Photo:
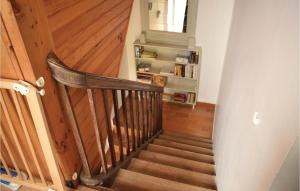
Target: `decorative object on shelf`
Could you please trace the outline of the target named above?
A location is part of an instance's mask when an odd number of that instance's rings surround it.
[[[139,63],[137,66],[137,71],[142,72],[150,72],[151,66],[151,64],[149,63]]]
[[[164,76],[157,75],[153,77],[153,79],[152,83],[159,86],[163,87],[166,86],[167,82],[167,79],[169,79],[165,76]]]

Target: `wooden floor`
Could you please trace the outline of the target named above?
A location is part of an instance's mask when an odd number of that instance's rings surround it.
[[[164,103],[163,108],[163,125],[164,129],[175,132],[189,135],[193,135],[206,138],[211,138],[212,134],[213,127],[214,113],[214,105],[208,104],[204,104],[198,103],[194,110],[193,110],[191,106],[187,106],[170,103]]]

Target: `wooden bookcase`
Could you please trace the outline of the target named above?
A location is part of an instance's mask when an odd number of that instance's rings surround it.
[[[196,104],[198,96],[200,73],[201,48],[198,47],[191,49],[186,46],[178,45],[165,44],[153,42],[142,43],[138,40],[134,42],[135,61],[137,80],[144,83],[153,83],[153,79],[156,76],[161,76],[166,78],[166,83],[164,87],[164,101],[187,105],[190,105],[194,108]],[[176,57],[182,57],[189,58],[187,63],[179,63],[176,61]],[[186,101],[179,101],[174,97],[178,98],[178,94],[181,95],[187,95],[182,100]],[[146,54],[142,54],[145,52],[149,53],[157,53],[152,57],[146,57]],[[140,68],[140,66],[145,66],[145,65],[149,66],[146,71],[141,71],[146,68]]]

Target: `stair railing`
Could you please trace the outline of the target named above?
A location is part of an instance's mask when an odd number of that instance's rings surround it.
[[[48,55],[48,63],[51,69],[53,78],[57,81],[66,112],[68,116],[80,155],[82,163],[83,174],[89,179],[84,183],[88,184],[89,180],[92,180],[90,184],[95,184],[94,179],[99,180],[99,184],[109,184],[120,168],[124,166],[143,149],[156,137],[162,132],[162,98],[163,88],[155,85],[145,84],[138,82],[121,79],[99,76],[92,74],[76,71],[64,65],[53,52]],[[85,149],[81,134],[78,126],[78,122],[71,103],[69,88],[73,88],[86,90],[88,95],[89,105],[93,121],[93,127],[97,140],[97,144],[101,165],[101,171],[95,176],[91,171],[88,160],[88,154]],[[105,115],[106,126],[105,130],[107,137],[102,136],[103,131],[99,127],[99,115]],[[106,154],[108,153],[112,164],[108,165]],[[112,124],[111,115],[113,109],[115,125]],[[114,125],[117,135],[117,140],[113,137]],[[102,100],[96,98],[96,93],[101,94]],[[98,112],[99,104],[103,109],[103,113]],[[121,126],[120,112],[123,117],[123,125]],[[115,149],[115,143],[117,141],[119,148]],[[106,152],[105,147],[108,147],[108,152]],[[122,136],[122,132],[125,132],[125,136]],[[120,155],[117,157],[116,152]]]

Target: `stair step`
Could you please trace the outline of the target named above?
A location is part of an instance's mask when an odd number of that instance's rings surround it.
[[[162,134],[162,135],[159,136],[159,139],[161,139],[173,141],[179,143],[187,144],[189,145],[201,147],[205,148],[212,149],[212,144],[208,143],[206,143],[198,141],[188,139],[184,138],[174,137],[167,135]]]
[[[207,188],[212,189],[216,189],[215,180],[215,176],[211,175],[209,175],[197,172],[194,172],[175,167],[170,166],[152,162],[147,161],[138,159],[132,159],[127,169],[131,171],[142,173],[153,176],[170,180],[183,183]]]
[[[205,163],[187,159],[182,158],[168,155],[155,152],[148,151],[142,150],[137,158],[144,160],[158,163],[175,167],[197,172],[213,175],[215,175],[214,165],[213,164]]]
[[[214,164],[214,161],[213,156],[203,154],[187,151],[169,147],[157,145],[151,144],[149,144],[147,148],[147,150],[154,152],[165,154],[169,155],[183,158],[196,161],[210,163],[210,164]]]
[[[213,143],[211,139],[204,138],[191,135],[184,134],[180,134],[170,131],[166,131],[165,129],[164,134],[165,135],[166,135],[179,138],[183,138],[196,141],[204,142],[212,144]]]
[[[194,152],[204,154],[213,156],[213,151],[210,149],[194,146],[186,144],[174,142],[174,141],[167,140],[161,139],[155,139],[153,142],[153,144],[157,145],[166,146],[178,149]]]
[[[154,191],[152,190],[159,191],[211,191],[213,190],[209,189],[190,185],[177,182],[160,178],[143,174],[122,169],[121,168],[112,186],[112,188],[118,191]]]

